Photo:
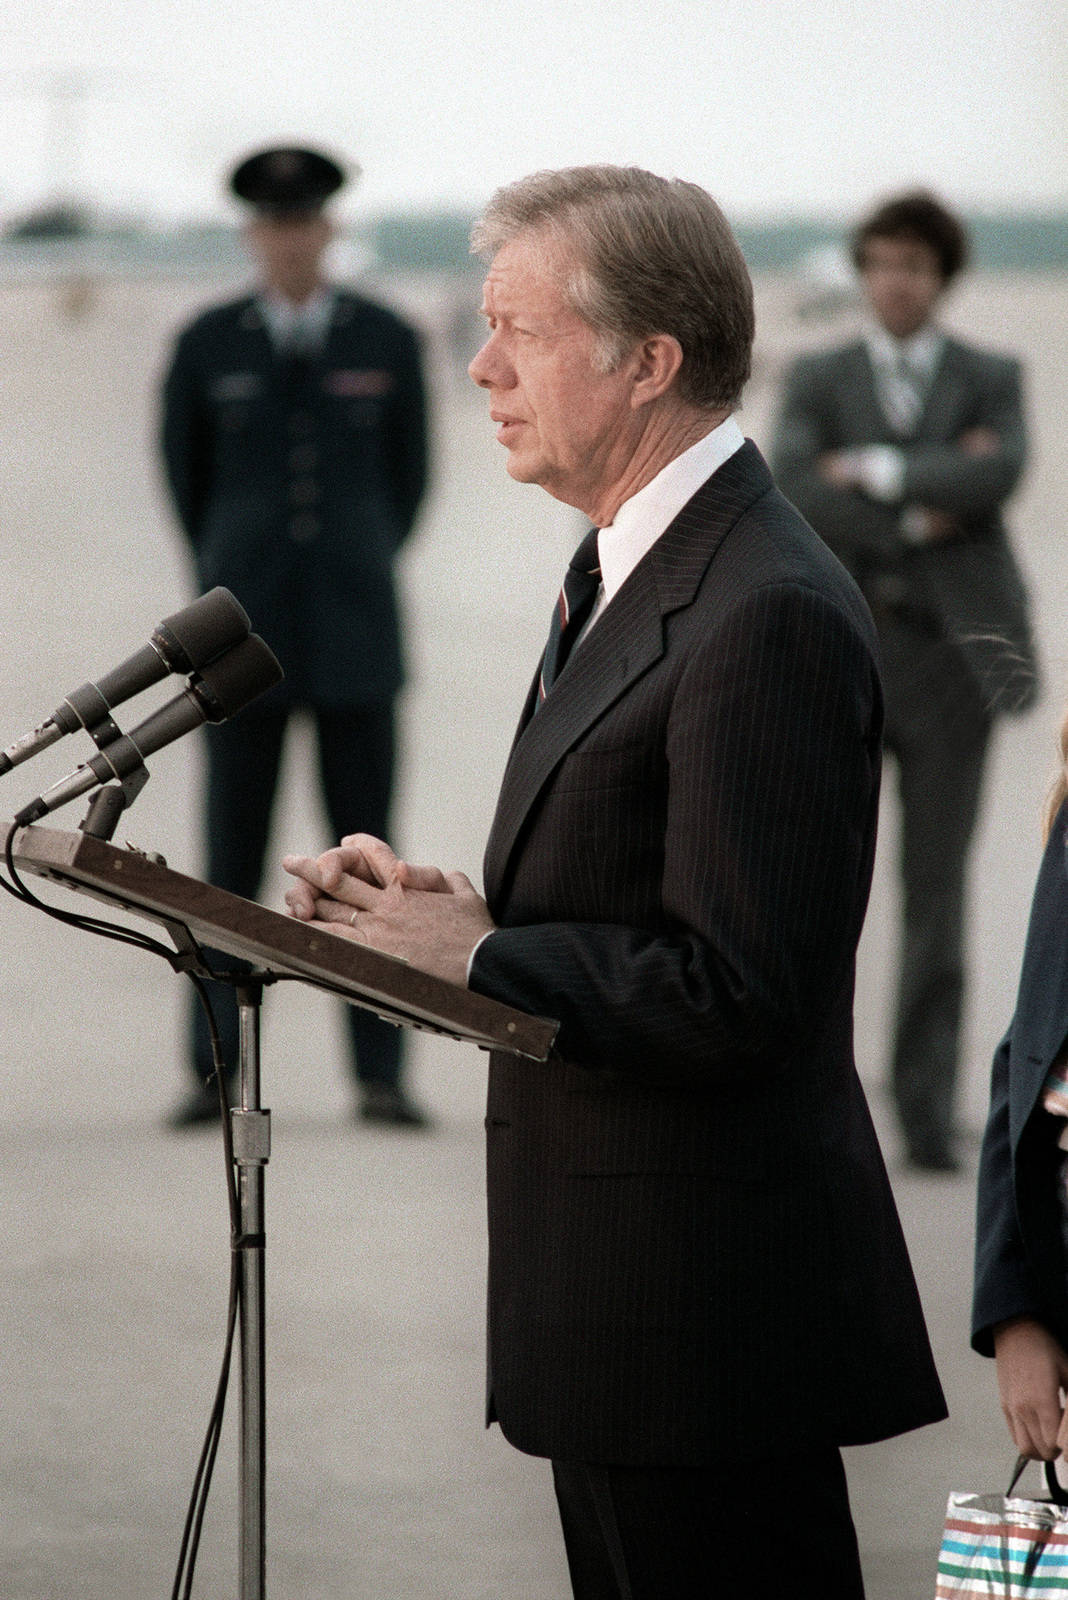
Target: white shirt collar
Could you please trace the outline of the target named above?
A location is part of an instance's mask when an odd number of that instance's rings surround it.
[[[944,348],[945,336],[930,322],[909,338],[901,340],[895,338],[880,324],[872,319],[865,331],[864,338],[875,366],[895,370],[900,359],[904,358],[908,364],[923,380],[928,381],[933,377]]]
[[[330,285],[320,285],[305,302],[297,304],[268,289],[261,291],[257,298],[258,307],[266,323],[273,342],[279,347],[285,347],[299,330],[305,343],[312,349],[320,347],[325,340],[333,312],[335,294]]]
[[[734,417],[729,417],[669,463],[648,483],[620,506],[612,523],[599,531],[598,546],[605,603],[611,600],[634,568],[697,491],[744,443],[744,436]]]

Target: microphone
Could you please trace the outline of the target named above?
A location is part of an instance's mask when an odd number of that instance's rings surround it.
[[[206,722],[222,723],[283,678],[283,671],[272,651],[258,635],[252,634],[191,678],[185,690],[141,722],[130,734],[117,736],[97,754],[24,807],[14,818],[15,826],[27,826],[97,785],[115,779],[123,781],[144,764],[144,758]]]
[[[198,672],[248,637],[252,627],[245,611],[228,589],[218,586],[158,624],[147,643],[111,671],[73,691],[41,726],[0,752],[0,776],[80,727],[90,732],[102,748],[119,734],[110,717],[111,709],[174,672],[184,674]]]

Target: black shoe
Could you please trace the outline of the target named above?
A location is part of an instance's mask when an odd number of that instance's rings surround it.
[[[391,1085],[380,1083],[367,1083],[361,1086],[361,1102],[358,1114],[361,1120],[420,1130],[429,1126],[429,1117],[409,1099],[401,1089]]]
[[[165,1117],[165,1125],[169,1130],[178,1131],[209,1124],[220,1120],[220,1109],[217,1085],[213,1082],[200,1084]]]

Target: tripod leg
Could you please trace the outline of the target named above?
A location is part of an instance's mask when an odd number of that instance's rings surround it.
[[[270,1112],[260,1108],[260,1028],[262,984],[253,980],[237,988],[240,1031],[240,1104],[231,1113],[241,1232],[233,1245],[239,1252],[241,1391],[240,1428],[240,1496],[241,1516],[239,1578],[240,1600],[264,1600],[265,1590],[265,1299],[264,1170],[270,1154]]]

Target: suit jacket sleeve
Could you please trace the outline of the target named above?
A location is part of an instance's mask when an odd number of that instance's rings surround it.
[[[789,371],[771,447],[770,464],[778,486],[852,572],[872,558],[883,566],[896,562],[906,549],[899,530],[899,508],[878,503],[856,490],[839,488],[824,481],[816,467],[823,453],[843,447],[834,425],[837,405],[833,395],[834,375],[826,357],[801,357]]]
[[[163,388],[161,440],[164,469],[179,522],[194,546],[199,537],[201,517],[209,486],[210,444],[210,415],[195,358],[195,335],[191,329],[179,336]]]
[[[427,405],[421,355],[417,335],[405,325],[399,325],[394,376],[396,380],[386,431],[386,463],[403,538],[410,533],[427,486],[428,468]]]
[[[983,1140],[978,1181],[972,1343],[978,1353],[993,1356],[993,1329],[997,1324],[1013,1316],[1041,1316],[1042,1302],[1027,1261],[1016,1208],[1013,1159],[1010,1135],[1010,1055],[1012,1032],[1011,1027],[995,1054],[992,1073],[990,1109]]]
[[[932,444],[921,439],[904,446],[905,470],[903,501],[934,508],[968,519],[993,516],[1018,483],[1026,461],[1027,445],[1019,363],[1007,358],[984,356],[972,358],[970,377],[974,395],[974,413],[969,426],[987,428],[997,436],[998,448],[993,454],[978,456],[965,452],[956,440]]]
[[[660,927],[546,921],[499,929],[482,943],[472,963],[470,986],[530,1012],[560,1018],[557,1046],[564,1059],[643,1081],[696,1083],[782,1067],[814,1031],[851,978],[853,954],[868,890],[877,791],[881,707],[870,643],[852,617],[817,589],[779,581],[750,591],[692,647],[674,689],[664,752],[668,788],[664,840],[642,840],[643,853],[662,849]],[[567,870],[565,840],[553,870]]]

